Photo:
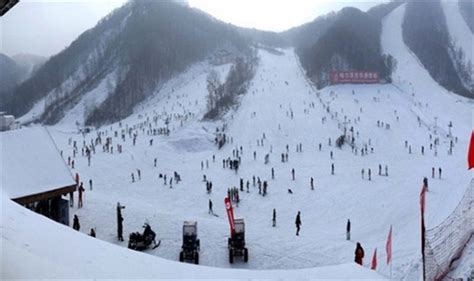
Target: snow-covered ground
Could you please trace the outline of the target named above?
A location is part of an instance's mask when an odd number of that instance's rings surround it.
[[[79,172],[86,185],[89,179],[94,179],[93,191],[86,191],[84,208],[71,211],[79,216],[84,233],[94,226],[99,239],[126,247],[126,243],[116,242],[115,208],[117,201],[124,205],[124,233],[140,230],[145,220],[150,223],[162,241],[161,247],[146,253],[177,261],[181,243],[181,229],[183,220],[197,220],[201,239],[201,264],[209,266],[255,269],[297,269],[342,264],[353,261],[355,242],[361,242],[366,251],[366,267],[374,250],[378,248],[379,272],[387,277],[390,271],[383,261],[386,257],[384,249],[389,227],[393,224],[393,276],[399,278],[419,268],[419,193],[423,176],[430,177],[430,192],[428,196],[428,225],[435,225],[450,213],[464,192],[471,175],[465,169],[465,155],[471,118],[465,118],[471,108],[469,103],[438,88],[428,101],[427,94],[415,95],[416,99],[426,98],[428,105],[416,106],[413,96],[391,85],[348,85],[329,87],[317,94],[307,82],[291,50],[279,57],[260,50],[260,65],[247,95],[242,98],[238,110],[229,112],[226,121],[200,122],[205,106],[205,76],[171,91],[144,104],[143,109],[122,122],[122,128],[143,124],[143,128],[135,127],[138,137],[135,147],[127,133],[125,142],[113,136],[115,130],[120,130],[118,123],[101,129],[114,143],[123,145],[123,154],[104,153],[99,145],[89,168],[85,157],[77,156],[75,172]],[[223,202],[229,187],[238,186],[240,178],[250,182],[250,192],[241,192],[241,201],[234,213],[246,220],[246,237],[250,253],[249,263],[228,264],[226,241],[230,233]],[[67,139],[72,138],[80,144],[97,136],[95,132],[86,136],[70,133],[63,127],[52,127],[52,134],[66,157],[73,154]],[[151,121],[154,116],[160,116],[157,128],[163,117],[171,117],[169,127],[173,129],[170,136],[146,136],[147,116]],[[348,128],[355,126],[357,155],[346,145],[341,150],[334,146],[335,140],[341,133],[345,115]],[[447,155],[449,143],[444,135],[434,135],[433,122],[428,118],[438,115],[438,131],[447,131],[447,119],[454,121],[453,134],[459,137],[452,155]],[[219,151],[213,143],[215,126],[225,122],[233,142]],[[222,159],[232,155],[232,150],[241,146],[243,150],[241,167],[237,174],[222,167]],[[158,178],[159,173],[167,174],[169,178],[176,170],[184,180],[171,188]],[[269,182],[268,195],[263,198],[252,184],[253,175]],[[295,236],[294,218],[299,210],[302,214],[303,225],[300,237]],[[440,138],[437,157],[430,148],[430,135]],[[348,218],[352,221],[352,240],[345,241],[345,225]],[[213,192],[208,196],[202,179],[204,174],[213,182]],[[443,167],[442,179],[431,179],[431,167]],[[378,163],[388,166],[389,176],[378,176]],[[289,144],[289,163],[281,163],[280,156]],[[213,201],[218,218],[208,214],[208,199]],[[277,210],[277,227],[270,226],[273,207]],[[141,169],[141,180],[131,183],[131,172],[137,177],[136,169]],[[369,154],[361,157],[360,150],[367,143]],[[390,124],[390,129],[378,127],[377,120]],[[310,190],[310,176],[315,179],[315,191]],[[294,152],[298,143],[303,143],[303,152]],[[264,165],[264,155],[270,153],[270,164]],[[264,146],[257,146],[257,141],[262,138],[265,133]],[[330,174],[330,164],[335,163],[335,175]],[[296,181],[291,180],[291,168],[296,171]],[[366,180],[369,167],[372,172],[372,181]],[[182,122],[179,114],[192,113]],[[412,155],[405,146],[405,139],[412,147]],[[397,57],[407,56],[406,51],[393,54]],[[275,168],[275,180],[271,179],[271,167]],[[152,167],[155,156],[158,160],[158,168]],[[361,169],[365,169],[365,179],[361,179]],[[445,108],[450,108],[451,113],[446,117]],[[418,116],[422,117],[422,126],[418,124]],[[425,156],[419,151],[425,145]],[[332,146],[328,146],[328,138],[332,138]],[[322,105],[329,106],[330,114]],[[335,159],[329,158],[332,150]],[[322,152],[317,148],[322,143]],[[183,97],[190,99],[183,103]]]
[[[260,63],[247,94],[240,99],[238,108],[232,110],[221,120],[213,122],[201,120],[206,108],[206,78],[210,66],[197,65],[164,85],[156,94],[138,107],[133,115],[121,122],[101,128],[103,145],[107,136],[113,138],[114,152],[103,152],[101,145],[97,146],[90,165],[80,151],[84,142],[88,145],[98,136],[96,131],[84,136],[77,133],[75,124],[67,122],[49,128],[65,159],[73,156],[69,139],[77,141],[79,149],[73,173],[78,172],[86,187],[84,208],[71,210],[71,215],[78,214],[81,224],[81,232],[87,233],[95,227],[98,239],[121,246],[116,248],[102,242],[92,257],[74,255],[69,259],[40,259],[35,255],[46,250],[37,245],[31,251],[8,227],[2,232],[4,248],[10,253],[19,248],[18,258],[26,256],[46,267],[58,263],[72,269],[70,275],[58,268],[57,276],[103,276],[109,267],[117,267],[118,273],[110,277],[133,277],[136,272],[150,272],[150,276],[178,277],[170,271],[181,272],[181,277],[233,277],[234,272],[209,267],[241,268],[238,278],[282,277],[358,278],[352,263],[356,241],[365,248],[364,266],[368,267],[375,247],[379,258],[377,272],[386,277],[390,276],[390,267],[386,265],[385,245],[389,229],[393,225],[393,278],[419,278],[421,269],[419,195],[423,177],[428,177],[430,189],[427,198],[427,227],[436,226],[452,212],[467,188],[472,175],[466,169],[466,152],[472,124],[472,102],[447,91],[435,82],[403,42],[401,28],[405,8],[404,4],[383,19],[382,50],[396,58],[398,62],[393,85],[338,85],[316,91],[307,80],[292,49],[280,56],[259,50]],[[223,201],[229,187],[239,187],[240,178],[250,182],[249,192],[240,192],[241,201],[235,209],[236,217],[244,217],[246,225],[246,240],[250,254],[249,262],[229,265],[227,253],[228,224]],[[140,230],[145,221],[149,222],[162,242],[159,248],[135,255],[124,249],[128,243],[117,241],[115,208],[118,201],[124,206],[124,234]],[[182,223],[186,220],[197,220],[201,243],[200,267],[187,267],[152,256],[177,261],[182,241]],[[46,221],[4,202],[8,216],[2,215],[2,222],[21,232],[28,232],[28,224],[17,224],[16,217],[27,216],[31,224],[41,224]],[[99,246],[86,237],[65,231],[64,227],[48,223],[47,228],[74,247],[79,244],[82,249]],[[354,128],[355,150],[346,144],[340,149],[335,147],[335,140],[342,134],[344,126]],[[223,167],[222,160],[233,156],[233,150],[242,147],[242,162],[238,173]],[[218,151],[214,143],[215,128],[227,125],[226,134],[233,140]],[[269,182],[268,194],[263,198],[252,183],[253,176]],[[158,175],[166,174],[169,180],[175,171],[181,175],[182,182],[165,185]],[[90,272],[76,272],[72,266],[77,262],[91,263]],[[149,129],[170,127],[171,135],[148,135]],[[303,225],[300,236],[295,236],[295,217],[300,210]],[[351,241],[344,239],[347,218],[352,222]],[[94,260],[111,256],[118,257],[102,267]],[[207,194],[203,174],[213,183],[213,193]],[[120,135],[127,127],[138,136],[134,146],[130,134]],[[217,68],[223,81],[230,66],[224,65]],[[208,214],[208,199],[213,200],[216,217]],[[275,207],[277,214],[277,226],[272,228],[272,211]],[[388,168],[388,176],[378,174],[378,165]],[[289,162],[280,161],[282,153],[289,153]],[[452,156],[448,154],[451,139],[454,145]],[[116,144],[123,145],[123,153],[117,153]],[[369,154],[361,156],[361,149],[367,146]],[[310,177],[315,181],[315,190],[310,189]],[[270,164],[263,163],[266,153],[270,158]],[[296,145],[302,143],[302,152],[296,152]],[[93,190],[89,190],[88,180],[93,179]],[[331,164],[335,164],[335,175],[331,175]],[[433,166],[436,172],[435,178],[430,178]],[[5,277],[16,276],[12,269]],[[438,138],[440,144],[429,147]],[[442,176],[439,180],[438,168],[442,168]],[[294,167],[296,179],[290,177]],[[378,278],[364,274],[361,278]],[[373,174],[368,181],[368,168]],[[271,176],[272,167],[275,172],[275,180]],[[132,184],[131,173],[137,181]],[[137,169],[142,172],[138,181]]]
[[[260,280],[271,278],[282,280],[304,279],[310,276],[326,279],[383,279],[377,273],[360,267],[353,263],[302,270],[251,271],[247,270],[232,271],[228,269],[222,269],[184,264],[121,248],[77,232],[65,226],[52,221],[8,200],[8,196],[1,191],[0,228],[1,237],[0,250],[2,254],[0,276],[1,280],[16,279],[53,279],[57,280],[94,278],[95,279],[132,279],[142,278],[195,280],[204,278]]]

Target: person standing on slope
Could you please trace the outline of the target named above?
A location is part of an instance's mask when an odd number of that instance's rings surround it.
[[[123,236],[123,218],[121,212],[122,209],[125,209],[125,206],[121,206],[119,201],[117,204],[117,228],[118,240],[120,241],[124,241]]]
[[[208,214],[210,214],[214,215],[213,210],[213,204],[210,198],[209,201],[209,209]]]
[[[355,262],[360,265],[362,266],[363,264],[363,259],[365,254],[363,249],[360,243],[358,241],[357,244],[355,252]]]
[[[349,219],[347,220],[346,229],[346,240],[350,240],[350,239],[351,223]]]
[[[78,190],[79,194],[78,203],[78,208],[82,208],[83,206],[83,194],[85,190],[83,186],[83,183],[81,182]]]
[[[300,216],[300,211],[298,211],[298,214],[297,214],[295,222],[297,231],[296,232],[296,236],[300,236],[299,235],[300,228],[302,224]]]
[[[77,215],[74,215],[73,222],[73,229],[79,231],[80,229],[79,219],[78,219]]]
[[[276,225],[276,209],[273,209],[272,225],[272,227],[275,227]]]

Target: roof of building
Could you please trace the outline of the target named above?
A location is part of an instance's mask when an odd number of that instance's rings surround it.
[[[48,132],[44,127],[35,127],[9,131],[0,133],[0,175],[1,181],[0,186],[11,199],[15,199],[25,197],[32,197],[32,195],[38,195],[53,191],[57,194],[58,189],[74,186],[75,182],[71,173],[61,156],[54,142]]]

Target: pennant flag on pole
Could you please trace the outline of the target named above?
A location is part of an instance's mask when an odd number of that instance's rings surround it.
[[[391,261],[392,255],[392,227],[391,225],[390,229],[386,244],[387,259],[387,263],[388,265]]]
[[[468,169],[470,169],[474,168],[474,131],[472,131],[471,134],[470,143],[468,153]]]
[[[375,248],[374,253],[372,259],[371,268],[372,270],[376,270],[377,264],[377,248]]]

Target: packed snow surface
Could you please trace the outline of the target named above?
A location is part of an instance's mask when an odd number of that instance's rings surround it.
[[[195,266],[167,260],[115,246],[97,239],[92,238],[48,219],[16,204],[9,200],[2,191],[1,196],[1,231],[2,241],[0,248],[2,255],[0,278],[4,280],[12,278],[39,279],[67,279],[88,278],[127,279],[132,278],[189,279],[216,278],[220,279],[239,278],[250,280],[255,279],[274,278],[290,280],[312,277],[328,279],[383,279],[380,275],[373,271],[361,267],[353,263],[302,270],[284,270],[264,271],[244,270],[234,271],[203,266]]]
[[[117,241],[115,207],[118,201],[127,208],[123,211],[125,234],[140,230],[145,221],[149,222],[162,241],[160,247],[145,253],[177,261],[182,241],[181,234],[183,220],[196,220],[201,241],[200,264],[208,266],[254,269],[298,269],[341,264],[353,261],[356,242],[360,242],[366,251],[365,266],[369,266],[374,248],[378,249],[379,273],[389,277],[390,271],[386,263],[385,244],[389,229],[393,225],[393,276],[399,278],[420,269],[419,194],[423,176],[430,178],[430,191],[427,197],[427,225],[436,225],[452,211],[463,194],[471,175],[465,168],[465,155],[470,127],[470,103],[447,93],[422,72],[415,74],[432,88],[429,94],[415,88],[415,97],[401,85],[345,85],[329,87],[319,92],[308,83],[292,50],[280,56],[260,51],[260,64],[248,93],[241,98],[239,107],[232,110],[220,121],[201,121],[205,108],[205,76],[183,86],[162,90],[133,115],[122,122],[101,128],[105,138],[112,137],[114,145],[123,145],[123,153],[106,153],[98,145],[88,167],[86,157],[76,156],[76,169],[87,186],[88,179],[93,179],[93,190],[86,190],[84,209],[72,209],[71,215],[78,214],[84,233],[95,227],[98,238],[125,247],[126,243]],[[240,193],[241,202],[235,208],[235,216],[245,218],[247,244],[250,254],[249,263],[237,262],[231,266],[228,261],[227,242],[229,229],[223,201],[229,187],[239,187],[240,178],[244,179],[244,191]],[[88,143],[97,137],[97,132],[82,136],[63,126],[51,129],[65,156],[72,155],[72,147],[68,145],[70,139]],[[335,141],[343,132],[344,126],[354,128],[356,154],[348,144],[336,149]],[[242,148],[242,163],[238,173],[223,167],[222,160],[232,156],[232,150]],[[226,134],[233,139],[219,151],[214,143],[215,128],[227,124]],[[165,126],[164,117],[168,120],[170,135],[147,136],[148,127]],[[262,197],[251,180],[254,175],[269,184],[267,196]],[[450,137],[446,137],[448,120],[453,122],[452,133],[459,138],[454,144],[453,155],[448,155]],[[399,58],[416,61],[403,45],[404,51],[388,50]],[[300,236],[295,236],[295,216],[300,210],[303,224]],[[129,127],[137,136],[135,147],[129,134],[125,133],[125,142],[121,138],[121,130]],[[347,218],[352,222],[351,241],[344,239]],[[169,182],[175,170],[183,180],[171,188]],[[212,194],[207,194],[203,175],[213,183]],[[216,217],[208,214],[208,199],[213,200]],[[289,161],[282,164],[280,154],[286,152],[286,144],[289,148]],[[272,227],[272,208],[277,210],[277,227]],[[429,149],[435,138],[439,138],[439,145]],[[367,145],[369,154],[361,156],[361,150]],[[264,164],[265,154],[270,154],[270,164]],[[168,175],[166,186],[159,173]],[[310,188],[310,177],[314,177],[315,189]],[[302,142],[302,152],[296,152],[295,147]],[[296,180],[291,179],[291,168],[295,169]],[[436,169],[435,179],[431,179],[432,166]],[[331,163],[335,164],[335,175],[331,175]],[[438,178],[438,167],[442,167],[442,179]],[[436,134],[433,116],[438,116]],[[379,162],[382,166],[382,175],[377,174]],[[245,191],[247,180],[250,184],[249,194]],[[270,178],[272,166],[275,172],[275,179]],[[389,176],[384,176],[386,164]],[[411,146],[411,155],[405,141]],[[137,168],[141,173],[141,180],[137,174]],[[372,178],[368,181],[368,168]],[[263,146],[256,144],[263,139]],[[366,174],[362,180],[362,168]],[[132,172],[136,181],[132,183]],[[425,150],[422,156],[421,145]]]
[[[66,265],[56,269],[59,276],[68,270],[68,276],[105,276],[105,272],[126,278],[140,272],[175,277],[171,272],[187,277],[222,277],[256,278],[265,277],[292,278],[316,276],[322,278],[359,278],[353,264],[356,241],[365,248],[364,266],[369,267],[373,251],[377,249],[378,262],[377,273],[390,277],[390,266],[386,264],[385,244],[389,230],[393,226],[392,250],[393,254],[392,277],[397,278],[419,278],[421,268],[419,195],[423,177],[429,178],[429,191],[427,195],[426,222],[428,228],[436,226],[452,212],[467,188],[471,175],[466,169],[466,151],[472,126],[472,102],[447,91],[437,84],[403,42],[401,25],[405,10],[405,3],[384,18],[381,38],[383,52],[394,56],[398,61],[392,85],[337,85],[318,91],[308,81],[292,49],[284,51],[282,56],[259,50],[260,62],[247,94],[240,97],[238,105],[217,121],[202,119],[206,109],[206,80],[208,68],[195,67],[164,85],[149,99],[137,107],[133,115],[121,122],[105,126],[88,134],[79,134],[75,125],[66,122],[49,129],[66,159],[74,154],[71,141],[77,141],[78,151],[74,173],[78,172],[86,188],[84,208],[71,210],[71,216],[77,214],[81,223],[81,232],[87,233],[95,227],[98,239],[121,246],[114,247],[68,231],[62,226],[49,224],[39,237],[51,229],[71,245],[81,245],[79,252],[64,249],[72,258],[41,259],[37,256],[47,247],[29,251],[27,239],[14,238],[9,228],[5,228],[4,246],[9,254],[18,249],[18,258],[26,256],[37,261],[40,266]],[[229,227],[223,201],[229,187],[240,187],[240,179],[244,180],[244,191],[240,191],[240,203],[234,205],[235,217],[245,219],[249,261],[229,264],[227,246]],[[161,247],[136,254],[126,250],[127,243],[116,241],[116,202],[126,207],[123,211],[125,241],[129,233],[141,230],[145,221],[150,224],[161,241]],[[196,219],[201,243],[200,267],[182,265],[154,257],[177,261],[182,241],[182,222]],[[27,226],[16,222],[17,212],[29,212],[4,204],[14,211],[5,221],[20,233],[27,232]],[[102,142],[95,147],[90,166],[81,152],[82,147],[96,141],[100,131]],[[223,167],[223,159],[232,158],[237,149],[242,161],[238,172]],[[335,147],[336,139],[345,131],[354,133],[354,146]],[[216,128],[223,128],[230,140],[219,150],[214,142]],[[261,196],[252,176],[268,182],[268,195]],[[302,229],[299,236],[295,235],[295,216],[301,210]],[[75,263],[91,263],[86,272],[76,272]],[[150,135],[151,130],[169,128],[170,134]],[[346,220],[351,219],[351,240],[346,240]],[[102,148],[107,137],[112,139],[113,152]],[[230,65],[217,67],[223,81]],[[181,175],[182,182],[170,184],[174,171]],[[212,193],[207,194],[204,176],[213,183]],[[209,267],[243,269],[237,273]],[[208,200],[213,202],[214,216],[208,213]],[[272,227],[272,210],[277,212],[276,227]],[[95,255],[111,262],[96,263]],[[281,154],[288,153],[288,162],[281,162]],[[92,255],[79,254],[90,247]],[[32,222],[38,219],[36,215],[27,215]],[[310,178],[314,178],[314,191],[310,186]],[[122,153],[118,153],[116,145],[122,145]],[[93,188],[89,189],[88,180],[93,180]],[[303,149],[299,152],[295,151],[299,143]],[[160,175],[167,175],[166,185]],[[263,161],[268,153],[270,163]],[[364,279],[378,277],[365,275]],[[330,171],[334,163],[334,176]],[[270,175],[273,167],[275,178]]]

